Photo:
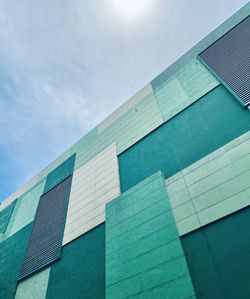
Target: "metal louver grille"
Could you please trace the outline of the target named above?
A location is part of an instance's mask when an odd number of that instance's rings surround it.
[[[214,73],[223,80],[226,84],[240,99],[244,106],[250,105],[250,16],[249,16],[227,33],[204,51],[199,56]]]
[[[50,263],[58,259],[60,255],[66,212],[71,181],[71,176],[70,176],[60,183],[48,192],[41,196],[38,207],[27,249],[25,255],[22,267],[20,272],[19,279],[21,279],[38,270]]]

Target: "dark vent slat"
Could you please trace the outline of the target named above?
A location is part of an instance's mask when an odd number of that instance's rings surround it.
[[[240,98],[243,105],[246,106],[250,104],[250,92],[249,94],[250,86],[250,16],[249,16],[218,40],[199,55],[199,56],[214,73],[225,82],[228,87]]]
[[[71,181],[71,175],[55,187],[43,195],[40,199],[32,231],[19,277],[21,279],[42,268],[60,257],[60,253],[63,235],[66,212]]]

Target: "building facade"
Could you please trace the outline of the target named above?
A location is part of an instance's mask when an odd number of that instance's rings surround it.
[[[250,2],[161,74],[30,181],[3,202],[0,207],[0,299],[125,299],[139,299],[238,298],[250,299],[250,236],[249,232],[250,210]]]

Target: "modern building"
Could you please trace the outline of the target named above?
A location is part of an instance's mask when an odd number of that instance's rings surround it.
[[[250,2],[173,64],[36,176],[2,203],[0,214],[0,299],[6,299],[161,299],[216,298],[249,299],[250,293],[250,135]]]

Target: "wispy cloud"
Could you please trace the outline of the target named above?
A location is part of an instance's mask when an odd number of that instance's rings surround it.
[[[232,4],[225,0],[217,1],[190,1],[159,0],[155,1],[155,9],[141,22],[134,20],[130,23],[121,20],[110,7],[110,0],[101,1],[97,0],[46,0],[33,2],[28,0],[11,1],[3,0],[0,5],[0,175],[0,201],[18,186],[37,172],[98,123],[106,116],[187,50],[206,34],[248,1],[236,0]],[[214,14],[206,15],[209,10]],[[214,12],[215,2],[218,7]],[[206,11],[202,8],[206,5]]]

